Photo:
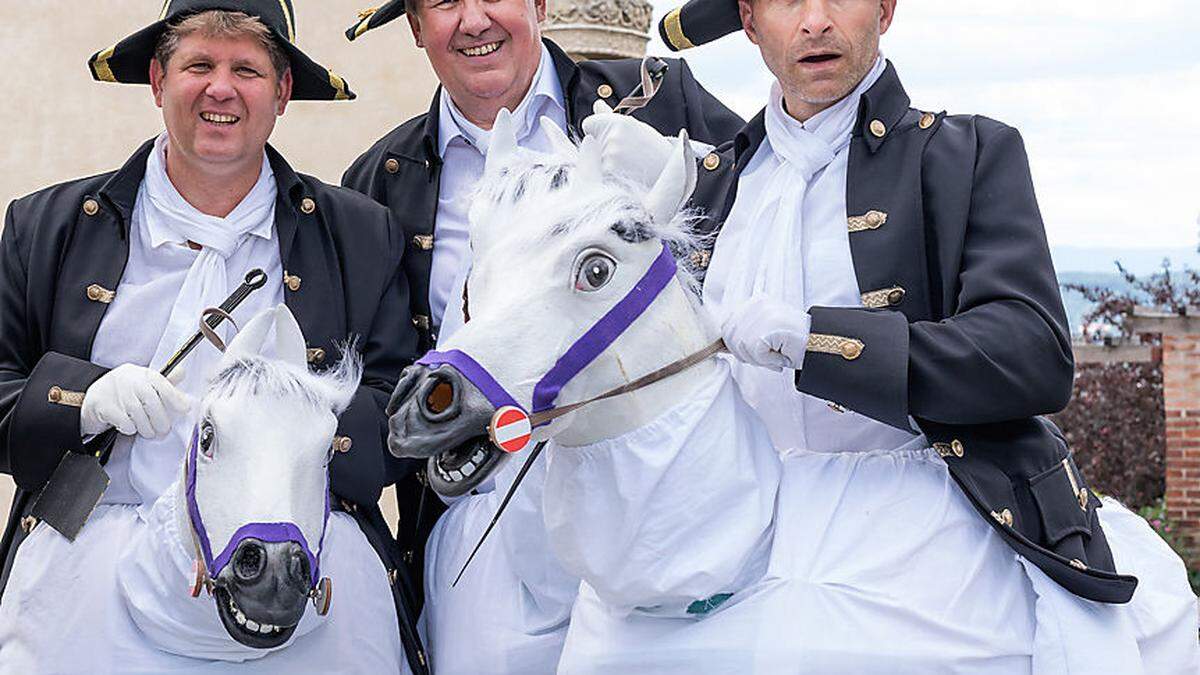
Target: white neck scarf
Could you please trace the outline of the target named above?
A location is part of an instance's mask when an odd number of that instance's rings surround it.
[[[174,233],[180,241],[192,241],[203,247],[192,264],[178,294],[162,339],[151,362],[156,367],[161,367],[187,337],[195,332],[200,315],[205,308],[221,303],[229,295],[226,261],[251,234],[265,223],[273,223],[277,188],[271,168],[265,154],[258,181],[231,213],[223,218],[204,214],[186,201],[171,182],[166,171],[167,134],[163,134],[157,139],[154,150],[149,157],[138,206],[143,222],[159,224]]]
[[[856,120],[860,97],[882,72],[884,61],[879,56],[875,65],[855,90],[834,105],[802,123],[785,112],[781,87],[778,81],[773,83],[765,113],[766,142],[779,160],[765,181],[758,206],[749,222],[753,224],[752,246],[740,246],[743,259],[730,267],[730,275],[725,285],[726,293],[741,298],[767,295],[807,309],[803,267],[792,256],[762,256],[761,251],[792,251],[804,249],[804,202],[814,184],[819,181],[826,167],[849,145]]]

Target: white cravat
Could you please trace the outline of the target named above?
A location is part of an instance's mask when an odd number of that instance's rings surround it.
[[[196,330],[203,309],[220,304],[252,268],[260,267],[274,280],[282,278],[282,266],[274,229],[276,182],[265,152],[258,182],[225,219],[204,214],[186,202],[170,181],[165,169],[166,135],[161,135],[149,157],[132,216],[129,258],[113,301],[98,328],[91,355],[92,362],[109,367],[131,362],[158,370]],[[135,436],[119,436],[106,469],[113,479],[103,499],[107,503],[152,503],[178,475],[179,462],[190,435],[192,419],[180,418],[167,436],[156,440]],[[212,346],[202,342],[181,365],[187,377],[178,386],[193,396],[202,395],[220,355]],[[233,314],[240,324],[258,311],[283,301],[282,284],[268,284],[247,299]],[[203,247],[196,252],[185,244],[190,240]],[[221,328],[229,338],[232,325]]]
[[[869,73],[850,95],[802,123],[785,112],[779,83],[773,85],[765,115],[766,137],[740,177],[736,201],[717,240],[704,289],[705,301],[719,317],[755,296],[769,296],[804,311],[813,306],[861,306],[861,298],[850,250],[845,198],[849,149],[861,95],[881,77],[887,63],[880,56]],[[766,424],[779,450],[794,448],[829,452],[895,448],[911,439],[912,435],[850,412],[837,412],[824,401],[795,391],[793,370],[780,373],[736,362],[732,371],[744,395]]]

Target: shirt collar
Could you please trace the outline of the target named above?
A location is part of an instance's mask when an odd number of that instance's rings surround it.
[[[533,131],[539,118],[552,112],[559,116],[565,116],[565,106],[561,84],[550,53],[544,43],[541,48],[541,58],[529,90],[512,115],[517,127],[517,138],[519,143]],[[490,133],[467,120],[443,88],[439,106],[438,153],[444,158],[446,149],[454,139],[459,138],[475,147],[485,154]]]
[[[175,244],[186,244],[187,242],[179,240],[179,236],[163,223],[154,218],[149,218],[147,222],[143,224],[149,237],[151,247],[156,248],[168,243]],[[270,219],[266,219],[252,230],[248,234],[270,241],[273,236],[274,222]],[[165,171],[166,161],[167,133],[165,132],[155,142],[152,151],[157,154]],[[264,149],[259,181],[274,179],[274,172],[268,158],[267,154]],[[180,196],[179,201],[194,212],[197,217],[209,217],[190,205]],[[173,185],[168,178],[168,185],[175,189]],[[237,211],[237,206],[231,214]]]

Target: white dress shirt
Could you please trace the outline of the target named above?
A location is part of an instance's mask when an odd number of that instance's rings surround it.
[[[793,305],[801,312],[813,306],[860,307],[862,303],[850,249],[846,205],[846,184],[850,141],[861,95],[882,75],[886,65],[881,55],[859,86],[843,100],[802,123],[785,112],[778,82],[773,86],[768,111],[767,135],[740,177],[736,200],[718,237],[705,283],[704,298],[719,316],[755,296],[764,294]],[[745,396],[766,423],[777,448],[829,452],[892,449],[913,441],[916,436],[794,390],[794,371],[777,372],[736,362],[732,370]],[[790,166],[782,157],[783,151],[792,158]],[[791,167],[808,161],[808,169]]]
[[[463,323],[460,308],[463,283],[470,261],[467,213],[471,197],[483,172],[490,133],[467,120],[444,89],[440,97],[438,146],[443,162],[435,224],[435,236],[432,254],[429,300],[432,320],[440,337],[447,336]],[[550,142],[539,130],[539,119],[546,116],[567,133],[566,114],[562,87],[548,49],[543,44],[541,59],[529,91],[513,113],[518,146],[544,152],[552,150]],[[448,307],[457,309],[452,315],[445,314]]]

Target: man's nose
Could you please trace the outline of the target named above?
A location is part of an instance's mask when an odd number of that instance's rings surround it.
[[[493,22],[487,12],[486,3],[482,0],[464,0],[463,7],[463,13],[460,22],[459,31],[467,35],[479,35],[489,28]]]
[[[807,35],[822,35],[832,30],[831,12],[829,6],[829,0],[809,0],[803,4],[801,11],[803,14],[801,22],[801,28]]]
[[[237,93],[234,83],[235,76],[232,72],[220,70],[214,70],[210,75],[209,81],[205,93],[210,97],[219,101],[224,101],[236,97]]]

